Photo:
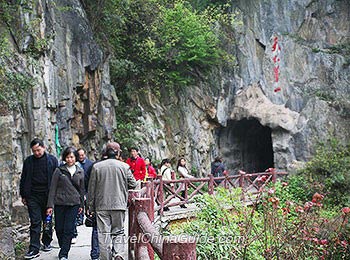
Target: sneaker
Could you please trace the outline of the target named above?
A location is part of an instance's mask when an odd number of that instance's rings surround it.
[[[73,237],[71,241],[71,244],[76,244],[77,242],[77,237]]]
[[[68,260],[68,258],[66,257],[60,257],[59,260]]]
[[[26,259],[32,259],[40,256],[39,250],[31,250],[27,252],[24,257]]]
[[[42,245],[40,249],[45,252],[48,252],[52,250],[52,246],[50,245]]]
[[[181,204],[180,207],[183,208],[187,208],[187,206],[183,204]]]

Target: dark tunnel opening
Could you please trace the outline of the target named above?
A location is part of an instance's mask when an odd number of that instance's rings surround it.
[[[219,151],[228,170],[233,174],[239,170],[243,170],[247,172],[262,172],[271,167],[274,167],[274,158],[271,134],[271,130],[269,127],[261,125],[259,121],[255,119],[243,119],[239,121],[228,121],[227,127],[222,127],[219,131],[219,140],[218,138]]]

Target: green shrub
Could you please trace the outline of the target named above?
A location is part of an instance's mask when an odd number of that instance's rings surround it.
[[[350,204],[350,143],[342,143],[335,138],[331,138],[319,144],[316,150],[314,157],[307,163],[305,168],[301,170],[301,174],[307,175],[310,181],[315,181],[320,183],[324,183],[324,188],[323,193],[328,194],[326,202],[331,205],[340,205],[345,206]]]
[[[120,103],[117,113],[118,121],[117,138],[127,139],[124,143],[130,143],[133,138],[133,133],[138,120],[137,116],[126,115],[137,106],[139,101],[135,92],[142,96],[143,91],[151,91],[154,97],[168,99],[176,95],[178,89],[189,85],[206,77],[208,73],[224,61],[232,61],[232,56],[225,50],[226,46],[221,44],[220,38],[232,31],[232,19],[225,19],[230,16],[228,8],[221,8],[221,1],[217,2],[209,1],[204,5],[200,6],[193,2],[194,8],[188,1],[182,0],[171,1],[167,0],[111,0],[105,1],[83,0],[82,2],[89,16],[100,43],[107,51],[110,57],[110,67],[111,83],[115,86]],[[225,31],[219,28],[225,23]]]
[[[11,70],[7,65],[12,63],[16,60],[14,55],[10,47],[9,43],[7,39],[4,35],[0,35],[0,113],[5,114],[9,112],[7,111],[13,109],[23,102],[24,97],[27,91],[34,86],[35,80],[25,71],[19,71]]]
[[[190,220],[180,225],[172,226],[168,230],[173,234],[189,234],[197,238],[197,259],[348,259],[350,255],[349,239],[350,235],[348,221],[350,214],[350,208],[343,208],[342,211],[332,212],[326,216],[323,212],[323,195],[316,193],[306,202],[298,202],[282,199],[285,197],[292,198],[294,187],[288,190],[288,184],[277,181],[276,186],[267,187],[259,193],[257,203],[250,206],[243,205],[240,200],[240,190],[233,190],[233,194],[223,189],[217,189],[215,196],[205,195],[196,200],[201,209],[195,220]]]

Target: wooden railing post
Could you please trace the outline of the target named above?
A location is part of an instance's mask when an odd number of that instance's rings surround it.
[[[246,172],[245,172],[241,170],[239,170],[239,176],[240,174],[239,181],[239,187],[240,187],[242,191],[241,196],[241,200],[244,201],[245,201],[245,193],[244,180]]]
[[[225,177],[224,181],[224,185],[225,189],[228,189],[229,188],[228,173],[226,170],[223,172],[223,174]]]
[[[210,177],[208,185],[208,192],[211,196],[214,192],[214,178],[213,174],[209,174],[209,179]]]
[[[137,230],[136,234],[137,240],[135,248],[135,259],[147,259],[154,260],[154,251],[151,245],[147,240],[147,236],[144,235],[142,230],[138,222],[137,216],[142,212],[146,213],[148,218],[150,219],[149,211],[150,212],[154,210],[150,208],[151,203],[151,199],[149,198],[136,198],[135,201],[135,216],[136,216],[135,220],[137,223]]]
[[[274,167],[273,169],[272,167],[271,171],[272,177],[272,182],[275,183],[277,179],[277,174]]]
[[[241,189],[244,190],[244,180],[246,172],[245,172],[241,170],[239,172],[240,177],[239,178],[239,187],[243,188]]]
[[[183,235],[179,235],[181,236],[177,236],[165,237],[163,243],[163,255],[162,259],[171,260],[183,259],[190,260],[195,260],[196,258],[196,241],[194,237]]]
[[[128,201],[129,205],[128,212],[129,221],[128,225],[128,229],[129,237],[131,237],[136,236],[137,228],[136,214],[134,200],[139,197],[139,191],[137,190],[129,190]],[[132,253],[134,250],[134,244],[129,242],[128,245],[128,251],[129,259],[133,259],[133,255]]]
[[[148,198],[150,198],[150,206],[148,210],[147,208],[147,213],[151,221],[155,220],[154,219],[154,184],[152,179],[151,181],[147,181],[145,185],[147,187],[146,196]]]
[[[158,194],[158,202],[160,206],[159,213],[160,216],[163,216],[164,204],[164,182],[162,176],[160,176],[158,177],[160,181],[159,185]]]
[[[184,199],[187,204],[188,196],[188,181],[185,181],[184,185],[185,185],[184,189],[185,187],[184,192]]]
[[[172,170],[171,173],[171,180],[176,180],[176,175],[174,170]],[[171,189],[174,193],[175,191],[175,184],[174,183],[170,185],[171,187]]]

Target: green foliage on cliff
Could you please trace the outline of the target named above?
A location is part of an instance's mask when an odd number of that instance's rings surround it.
[[[322,183],[323,189],[323,193],[328,194],[326,202],[332,205],[337,205],[348,206],[350,203],[350,143],[342,143],[337,139],[332,137],[325,141],[318,144],[314,157],[306,164],[306,167],[300,172],[309,177],[310,183],[317,182]]]
[[[16,70],[14,65],[13,68],[9,68],[8,64],[14,64],[16,60],[12,50],[10,48],[9,42],[5,36],[0,34],[0,114],[5,114],[16,107],[22,102],[26,92],[34,85],[34,81],[26,71],[20,71]]]
[[[188,1],[179,0],[175,1],[141,0],[124,1],[120,0],[111,0],[101,3],[89,0],[84,0],[85,6],[91,17],[90,21],[95,21],[94,27],[104,45],[108,48],[113,56],[111,70],[112,80],[115,85],[124,86],[128,83],[138,87],[152,87],[183,86],[192,83],[208,70],[228,59],[229,55],[220,45],[220,24],[232,25],[234,17],[228,13],[229,6],[207,6],[211,9],[196,10]]]
[[[225,1],[207,1],[203,2],[180,0],[111,0],[103,1],[83,0],[83,4],[89,16],[94,30],[103,45],[110,55],[110,72],[112,84],[116,87],[118,97],[124,106],[119,106],[117,113],[120,118],[117,132],[129,134],[128,140],[137,124],[137,116],[124,116],[135,108],[138,102],[136,93],[140,94],[140,91],[151,91],[156,96],[168,99],[178,88],[188,86],[198,81],[206,80],[210,71],[225,62],[230,63],[234,60],[232,55],[225,50],[226,40],[233,37],[225,37],[232,28],[234,21],[234,16]],[[221,39],[225,39],[223,45]]]

